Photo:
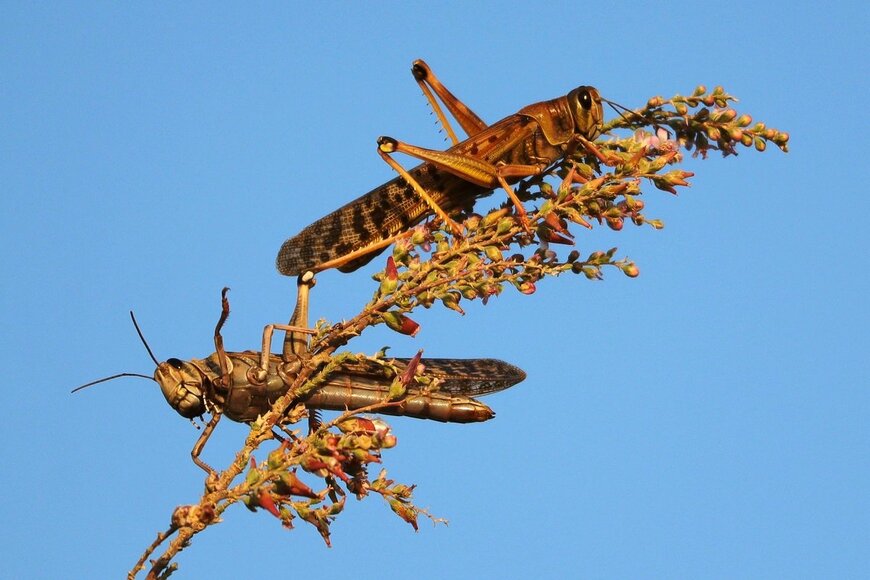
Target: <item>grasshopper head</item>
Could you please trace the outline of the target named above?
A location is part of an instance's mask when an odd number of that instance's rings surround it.
[[[204,382],[205,378],[199,369],[191,363],[171,358],[166,361],[158,364],[154,374],[154,379],[160,386],[166,400],[181,416],[190,419],[203,415],[206,411],[204,399]]]
[[[574,118],[576,130],[587,139],[593,140],[600,134],[603,122],[603,110],[599,93],[593,86],[581,86],[568,93],[567,98]]]

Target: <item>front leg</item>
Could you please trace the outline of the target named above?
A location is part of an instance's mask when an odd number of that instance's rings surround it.
[[[211,435],[219,421],[222,415],[220,411],[216,410],[197,441],[192,449],[191,454],[192,459],[196,465],[203,469],[209,476],[209,480],[216,478],[216,473],[211,466],[204,462],[199,457],[207,441]]]

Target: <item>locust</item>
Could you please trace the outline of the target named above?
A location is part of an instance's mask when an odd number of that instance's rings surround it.
[[[307,336],[316,332],[308,326],[309,294],[315,282],[313,273],[308,272],[297,279],[297,303],[289,324],[269,324],[264,327],[261,351],[225,352],[221,330],[229,315],[229,304],[225,288],[222,294],[222,311],[214,332],[215,352],[205,358],[185,361],[175,358],[158,363],[133,317],[135,328],[156,366],[153,377],[135,373],[121,373],[80,386],[72,392],[126,375],[142,377],[157,382],[168,404],[181,416],[192,420],[208,413],[211,418],[191,451],[193,462],[211,475],[214,471],[199,457],[222,415],[236,422],[249,423],[268,412],[279,397],[287,394],[308,354]],[[374,407],[380,413],[455,423],[482,422],[494,417],[493,409],[473,398],[509,388],[525,379],[525,372],[510,363],[493,359],[415,359],[395,359],[389,367],[373,361],[346,362],[336,371],[329,374],[321,385],[300,397],[298,401],[312,411],[323,409],[341,411]],[[413,370],[421,363],[426,377],[436,380],[437,390],[420,387],[409,387],[406,395],[396,402],[389,397],[397,371]],[[285,334],[282,354],[270,352],[274,330],[283,330]]]
[[[532,104],[489,126],[444,86],[424,61],[416,60],[412,65],[412,73],[453,144],[445,151],[421,148],[386,136],[377,139],[377,153],[400,175],[309,225],[283,243],[276,260],[278,272],[290,276],[336,268],[342,272],[352,272],[367,263],[411,228],[433,215],[442,220],[458,236],[462,229],[451,217],[470,210],[477,199],[500,187],[505,191],[515,208],[518,219],[528,228],[525,208],[510,185],[525,178],[543,174],[555,163],[582,147],[606,164],[607,160],[591,142],[601,133],[603,121],[602,98],[593,86],[580,86],[557,98]],[[406,154],[424,162],[406,171],[393,157],[394,153]],[[460,142],[439,103],[438,98],[469,137]]]

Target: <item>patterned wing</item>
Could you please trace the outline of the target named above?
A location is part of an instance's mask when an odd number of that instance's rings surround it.
[[[285,241],[277,255],[276,266],[280,273],[290,276],[299,275],[307,271],[315,272],[334,267],[343,272],[351,272],[368,262],[377,255],[399,235],[433,214],[430,208],[401,177],[397,177],[309,225],[298,234]],[[525,142],[534,135],[536,125],[528,117],[514,115],[495,124],[484,131],[450,148],[450,152],[469,156],[493,164],[525,150]],[[443,210],[451,215],[471,209],[476,199],[489,193],[491,189],[475,185],[427,162],[408,171]]]
[[[442,379],[439,385],[439,392],[457,396],[476,397],[506,389],[526,379],[526,373],[515,365],[496,359],[466,359],[424,358],[419,363],[425,366],[424,374]],[[341,369],[344,375],[356,375],[388,386],[392,379],[387,377],[385,369],[382,365],[369,361],[348,364]],[[405,367],[411,359],[394,359],[399,367]]]

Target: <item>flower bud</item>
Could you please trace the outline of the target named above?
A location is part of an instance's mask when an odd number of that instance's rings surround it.
[[[497,261],[501,261],[503,258],[502,252],[495,246],[486,246],[484,249],[485,254],[490,260],[495,262]]]
[[[483,218],[482,224],[485,226],[488,226],[496,222],[506,215],[508,211],[507,208],[503,208],[491,212]]]
[[[721,112],[720,120],[727,122],[734,120],[737,116],[737,112],[732,108],[728,108]]]
[[[353,417],[336,424],[337,428],[343,433],[367,433],[371,434],[375,433],[375,427],[373,421],[370,419],[362,417]]]
[[[419,324],[403,314],[391,311],[380,314],[385,323],[393,330],[402,334],[411,336],[415,336],[419,330]]]
[[[280,519],[281,516],[275,503],[268,491],[264,489],[262,489],[257,499],[258,504],[265,509],[275,517]]]
[[[313,491],[313,490],[297,477],[295,473],[291,471],[286,471],[281,473],[278,482],[276,482],[276,491],[283,495],[292,495],[314,499],[321,497]]]
[[[551,230],[546,230],[546,234],[543,236],[546,241],[550,243],[562,244],[567,245],[573,245],[574,241],[571,239]]]
[[[417,517],[417,512],[412,506],[396,499],[390,498],[388,502],[392,510],[402,519],[412,525],[416,532],[418,530]]]
[[[470,300],[477,298],[478,294],[476,290],[471,286],[462,286],[459,290],[463,298]]]
[[[503,235],[510,231],[513,228],[515,221],[512,217],[504,217],[498,221],[496,235]]]
[[[388,400],[393,401],[399,400],[404,397],[407,392],[407,387],[399,377],[391,383],[388,394]]]
[[[593,266],[584,266],[581,271],[588,279],[593,280],[599,280],[603,279],[603,275],[601,273],[600,268]]]
[[[329,472],[327,464],[312,455],[304,455],[300,460],[300,466],[306,471],[320,477],[326,477]]]
[[[406,239],[403,238],[394,245],[392,254],[392,258],[400,263],[405,263],[410,256],[410,252],[411,246]]]
[[[625,195],[625,202],[631,211],[636,212],[643,210],[645,206],[645,202],[642,200],[630,195]]]
[[[426,241],[426,233],[422,228],[418,227],[413,229],[411,234],[410,241],[413,245],[418,246]]]
[[[477,229],[480,223],[482,218],[477,214],[472,214],[462,223],[467,233]]]
[[[622,217],[608,217],[606,220],[607,224],[611,229],[615,231],[619,231],[623,229],[624,221]]]
[[[464,310],[459,306],[459,302],[461,298],[461,294],[457,291],[446,292],[442,297],[441,295],[441,300],[444,306],[461,314],[465,314]]]
[[[681,170],[675,170],[666,174],[665,178],[667,182],[673,185],[684,186],[690,185],[686,179],[694,176],[693,172]]]
[[[267,467],[270,469],[275,469],[281,466],[285,457],[285,447],[281,445],[268,454],[267,461]]]
[[[395,291],[397,286],[398,274],[397,268],[393,256],[389,256],[387,260],[386,268],[382,279],[381,280],[379,290],[380,295],[388,295]]]
[[[399,376],[399,380],[406,386],[411,385],[416,375],[418,367],[421,367],[420,363],[423,351],[421,348],[408,363],[403,373]]]

